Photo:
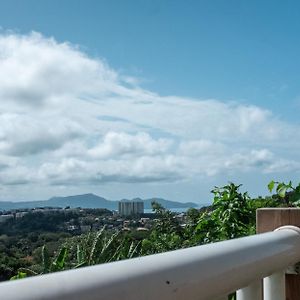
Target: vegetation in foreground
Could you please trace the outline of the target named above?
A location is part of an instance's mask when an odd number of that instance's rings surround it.
[[[201,209],[189,209],[186,214],[185,227],[180,223],[176,214],[164,208],[157,203],[153,202],[152,206],[157,218],[151,230],[143,233],[106,230],[104,225],[100,231],[93,231],[77,236],[62,235],[55,245],[54,250],[49,251],[48,246],[42,245],[36,249],[34,258],[30,261],[24,261],[24,265],[17,264],[14,269],[17,273],[10,279],[16,279],[34,275],[58,271],[125,259],[199,245],[229,239],[255,234],[255,210],[262,207],[295,207],[300,205],[300,184],[295,187],[290,183],[283,183],[271,181],[267,187],[271,193],[275,190],[275,194],[266,197],[250,198],[247,192],[240,192],[241,185],[236,185],[232,183],[222,187],[216,187],[211,191],[214,197],[212,206]],[[21,240],[13,240],[11,251],[22,251],[21,247],[27,247]],[[6,261],[2,259],[0,272],[5,271]],[[1,273],[2,279],[6,279],[5,274]],[[9,261],[9,252],[6,257]],[[234,295],[229,296],[234,299]]]

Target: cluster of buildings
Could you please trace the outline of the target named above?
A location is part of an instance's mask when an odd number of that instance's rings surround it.
[[[48,207],[37,207],[39,208],[25,209],[15,209],[8,211],[0,212],[0,223],[2,223],[8,220],[13,219],[19,219],[23,217],[29,213],[41,213],[48,214],[56,212],[65,212],[78,211],[79,208],[68,208]]]
[[[0,223],[6,222],[7,220],[16,219],[22,218],[24,216],[30,212],[26,211],[22,211],[18,212],[19,211],[15,212],[10,212],[3,214],[0,215]]]
[[[0,224],[12,219],[16,220],[21,218],[30,213],[42,213],[46,215],[53,213],[66,213],[71,212],[76,213],[77,218],[69,219],[62,222],[61,227],[62,231],[66,231],[78,234],[94,230],[100,230],[105,225],[107,229],[116,230],[130,230],[145,231],[150,229],[157,220],[154,215],[150,213],[146,214],[144,212],[144,201],[133,201],[123,200],[118,203],[118,211],[114,211],[106,213],[97,212],[97,209],[70,208],[70,207],[63,208],[44,207],[32,209],[15,210],[4,212],[0,212]],[[185,214],[181,213],[176,215],[182,226],[186,226]]]
[[[52,207],[39,207],[31,209],[16,209],[8,211],[0,211],[0,224],[10,220],[16,220],[21,218],[28,214],[42,213],[46,215],[57,213],[65,213],[74,212],[79,217],[76,219],[69,219],[62,223],[61,227],[64,232],[64,230],[75,233],[82,233],[94,230],[99,230],[105,225],[108,229],[129,230],[129,228],[149,228],[151,223],[149,218],[145,218],[144,213],[144,202],[140,201],[129,201],[123,200],[118,203],[118,211],[113,211],[108,214],[99,215],[96,208],[95,210],[92,209],[72,208],[68,207],[64,208]]]

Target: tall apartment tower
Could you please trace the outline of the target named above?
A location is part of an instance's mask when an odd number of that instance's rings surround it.
[[[118,204],[118,210],[120,215],[126,216],[140,214],[144,213],[144,202],[140,201],[120,201]]]

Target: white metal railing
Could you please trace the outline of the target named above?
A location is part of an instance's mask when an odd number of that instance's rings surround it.
[[[300,261],[300,232],[297,227],[285,226],[276,231],[227,241],[137,258],[95,266],[38,276],[20,280],[5,282],[0,284],[0,298],[4,300],[99,300],[196,300],[205,300],[226,299],[226,295],[237,290],[238,300],[258,300],[262,299],[261,279],[264,278],[264,300],[284,300],[284,271],[286,267]]]

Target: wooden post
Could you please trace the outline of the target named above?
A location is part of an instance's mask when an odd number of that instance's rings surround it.
[[[292,225],[300,227],[300,209],[296,208],[265,208],[257,210],[256,215],[257,233],[262,233],[272,231],[277,228],[281,226],[288,225]],[[296,275],[288,274],[286,277],[286,300],[300,300],[300,275]]]

